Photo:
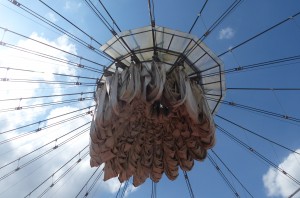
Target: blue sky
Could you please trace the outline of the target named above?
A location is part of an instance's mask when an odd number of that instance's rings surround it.
[[[285,1],[275,0],[260,1],[255,0],[242,2],[203,42],[217,55],[300,11],[300,2],[296,0]],[[250,152],[226,137],[223,133],[216,131],[217,141],[214,150],[247,188],[254,197],[285,197],[293,192],[298,186],[271,169],[269,165]],[[248,43],[221,57],[225,69],[292,56],[300,55],[300,15]],[[0,0],[0,26],[34,38],[106,65],[108,61],[38,20],[7,1]],[[0,182],[0,197],[24,196],[80,150],[90,140],[87,132],[77,140],[35,162]],[[270,117],[221,104],[218,114],[281,144],[299,152],[300,144],[299,123]],[[226,87],[300,88],[299,74],[300,70],[299,63],[290,64],[244,72],[237,72],[226,75]],[[225,100],[299,118],[300,118],[300,91],[241,91],[227,90]],[[300,155],[293,154],[270,143],[262,140],[218,118],[214,118],[216,123],[236,136],[295,177],[300,181]],[[204,1],[189,0],[185,1],[173,0],[155,1],[155,24],[184,32],[188,32]],[[44,1],[56,10],[100,42],[104,43],[113,36],[88,8],[84,1],[76,0],[62,0],[60,1]],[[208,159],[203,162],[196,162],[192,171],[188,173],[195,197],[230,197],[234,196]],[[17,158],[79,125],[90,121],[91,117],[85,117],[77,121],[70,122],[65,125],[50,129],[42,134],[0,145],[0,165]],[[53,63],[24,54],[19,54],[0,45],[0,66],[31,69],[52,73],[60,73],[87,76],[97,78],[100,74],[62,65],[52,66]],[[0,113],[0,132],[41,120],[73,110],[80,109],[93,104],[92,100],[84,102],[38,108],[16,112]],[[146,0],[120,0],[110,1],[102,1],[123,31],[149,25],[148,5]],[[45,95],[93,91],[92,87],[63,86],[9,83],[0,82],[0,99]],[[88,156],[76,169],[49,191],[48,197],[74,197],[94,170],[90,169]],[[191,34],[200,37],[206,30],[233,1],[209,1]],[[22,4],[31,9],[86,41],[91,42],[88,38],[38,1],[20,0]],[[182,173],[176,181],[171,182],[164,176],[157,186],[157,197],[190,197]],[[2,41],[46,53],[70,61],[79,62],[78,58],[48,49],[6,32]],[[119,186],[115,179],[106,185],[100,180],[91,193],[96,197],[114,197]],[[61,78],[52,75],[44,76],[14,72],[1,69],[0,78],[33,78],[45,80],[60,80]],[[151,195],[151,183],[148,179],[147,182],[137,189],[130,187],[131,192],[127,193],[127,197],[146,197]],[[217,159],[216,160],[241,197],[250,197]],[[28,105],[55,101],[55,99],[43,99],[26,101],[22,100],[22,105]],[[34,129],[30,127],[7,135],[1,135],[1,141],[25,131]],[[18,102],[10,103],[0,102],[0,109],[5,109],[9,105],[14,108]],[[0,170],[1,175],[13,170],[15,166]],[[98,66],[83,61],[83,63],[95,68]],[[100,8],[98,1],[93,0],[96,6]],[[0,38],[4,35],[1,29]],[[69,80],[76,81],[76,77]]]

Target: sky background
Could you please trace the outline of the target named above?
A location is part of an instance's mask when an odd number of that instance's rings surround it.
[[[72,116],[87,112],[89,106],[95,105],[92,99],[79,102],[11,111],[5,109],[72,99],[78,99],[81,95],[25,100],[1,101],[10,98],[21,98],[44,95],[91,92],[95,89],[91,86],[59,85],[39,83],[0,82],[0,167],[45,144],[51,143],[29,156],[19,159],[19,166],[45,152],[84,129],[88,128],[92,117],[87,115],[18,139],[6,143],[2,142],[26,132],[47,126]],[[275,0],[248,0],[241,3],[203,42],[217,55],[221,53],[300,11],[300,2],[296,0],[285,1]],[[248,150],[237,144],[217,130],[216,135],[217,143],[213,149],[250,192],[255,197],[287,197],[296,190],[299,186],[275,170]],[[47,178],[51,178],[31,195],[35,197],[41,193],[80,157],[77,157],[67,166],[52,177],[52,173],[81,151],[89,142],[89,130],[4,179],[0,179],[0,197],[24,197]],[[292,56],[300,55],[300,15],[221,57],[225,69]],[[53,73],[86,76],[97,79],[100,74],[21,52],[0,45],[0,78],[45,80],[94,83],[95,79],[78,79],[74,77],[69,78],[53,75]],[[106,65],[110,62],[91,51],[15,6],[6,0],[0,0],[0,27],[14,31],[77,55]],[[230,106],[222,105],[217,114],[260,134],[265,137],[300,152],[300,132],[299,123],[266,116]],[[276,67],[226,74],[226,87],[300,88],[299,72],[300,73],[299,61],[292,64],[281,64]],[[266,110],[300,119],[300,91],[241,91],[227,90],[225,100]],[[218,118],[214,118],[216,123],[233,134],[300,181],[300,157],[252,135]],[[184,1],[174,0],[154,1],[156,24],[162,26],[187,33],[205,1],[192,0]],[[86,5],[84,1],[78,0],[44,1],[53,8],[101,43],[105,43],[112,35]],[[196,162],[193,170],[188,173],[195,197],[235,197],[208,159],[203,162]],[[146,0],[104,0],[102,1],[123,31],[149,25],[148,5]],[[89,165],[89,156],[87,156],[45,194],[46,197],[73,197],[77,194],[94,171]],[[69,61],[83,64],[102,70],[99,66],[76,57],[44,46],[25,38],[6,32],[0,29],[0,38],[3,42],[33,50]],[[87,42],[90,43],[90,39],[37,0],[19,0],[20,3]],[[206,30],[233,1],[209,1],[191,34],[201,37]],[[188,190],[181,172],[178,178],[171,182],[164,176],[157,186],[157,197],[189,197]],[[100,179],[91,192],[91,197],[115,197],[120,185],[116,178],[104,183]],[[126,197],[151,197],[151,183],[149,179],[141,186],[135,189],[131,184],[126,193]],[[224,173],[241,197],[250,197],[214,155],[210,152]],[[10,132],[2,133],[8,130],[77,110],[78,112]],[[0,178],[18,167],[18,161],[0,169]],[[45,73],[20,72],[4,69],[8,67],[40,71]],[[98,1],[92,0],[101,13],[105,14]],[[62,138],[57,138],[81,126],[81,128]],[[94,94],[86,94],[85,97],[92,97]],[[88,147],[81,154],[87,153]],[[94,47],[100,47],[93,42]],[[295,197],[300,197],[300,192]],[[88,189],[92,182],[87,185]]]

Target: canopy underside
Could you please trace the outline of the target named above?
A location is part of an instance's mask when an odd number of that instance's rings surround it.
[[[101,47],[101,50],[108,54],[122,64],[123,67],[129,67],[134,55],[145,67],[151,68],[151,63],[153,59],[154,51],[157,52],[157,56],[166,68],[167,72],[178,66],[183,66],[185,71],[191,79],[196,80],[201,85],[206,97],[209,98],[208,103],[212,114],[215,114],[219,105],[219,101],[223,99],[225,95],[225,80],[223,72],[224,69],[221,60],[202,42],[195,36],[163,27],[156,26],[153,30],[154,36],[154,40],[153,41],[152,27],[150,26],[140,28],[123,32],[114,37]],[[115,72],[116,70],[116,65],[121,65],[114,63],[109,66],[106,71]],[[105,83],[105,76],[103,76],[101,80]],[[119,71],[123,71],[122,67],[118,67]]]

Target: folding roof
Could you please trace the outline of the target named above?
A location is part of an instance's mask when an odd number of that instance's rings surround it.
[[[190,78],[197,80],[199,84],[201,84],[206,96],[208,99],[209,106],[213,114],[215,114],[219,105],[219,101],[225,96],[225,80],[223,72],[224,69],[221,61],[208,47],[195,36],[185,33],[163,27],[155,26],[152,30],[152,26],[148,26],[132,30],[125,31],[115,36],[100,48],[103,51],[115,59],[122,63],[123,66],[129,66],[133,55],[149,69],[153,58],[154,50],[157,54],[159,59],[168,70],[172,69],[177,66],[183,66]],[[115,72],[116,68],[116,64],[114,63],[107,68],[108,71]],[[101,79],[105,80],[104,75]]]

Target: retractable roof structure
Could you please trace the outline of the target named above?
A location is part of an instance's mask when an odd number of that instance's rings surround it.
[[[100,48],[103,51],[118,61],[118,63],[114,62],[106,69],[106,72],[115,72],[116,68],[121,70],[130,65],[131,61],[139,61],[149,68],[153,59],[153,55],[156,54],[156,56],[163,64],[169,72],[178,66],[182,66],[191,79],[196,80],[202,87],[206,96],[212,99],[208,101],[212,114],[215,114],[219,106],[219,102],[225,97],[225,78],[223,72],[224,69],[221,61],[208,47],[195,36],[185,33],[158,26],[153,27],[149,26],[141,28],[125,31],[115,36]],[[102,80],[105,80],[105,76],[102,76]]]

